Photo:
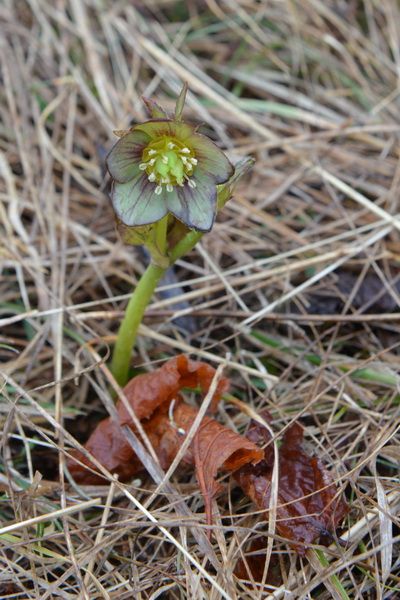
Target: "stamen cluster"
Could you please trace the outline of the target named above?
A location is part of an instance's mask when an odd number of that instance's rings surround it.
[[[142,156],[142,161],[139,165],[139,169],[146,172],[148,181],[155,184],[154,194],[161,195],[164,186],[167,192],[172,192],[175,186],[183,187],[185,180],[190,188],[196,188],[196,183],[191,177],[198,162],[192,149],[179,140],[169,136],[165,136],[160,139],[154,140],[144,149]]]

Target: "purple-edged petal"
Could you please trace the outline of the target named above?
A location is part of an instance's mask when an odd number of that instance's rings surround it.
[[[210,231],[214,221],[216,209],[216,187],[214,182],[205,176],[197,178],[191,178],[196,181],[196,188],[192,188],[186,183],[181,187],[175,187],[173,192],[167,193],[166,198],[168,210],[178,219],[188,226],[189,228],[204,232]]]
[[[139,130],[144,132],[152,139],[157,139],[166,136],[175,137],[184,143],[187,139],[189,145],[192,139],[188,140],[194,135],[194,128],[186,123],[163,119],[154,119],[135,126],[135,131]]]
[[[194,134],[189,141],[191,149],[194,151],[198,164],[196,171],[199,170],[203,171],[208,176],[212,178],[214,182],[218,184],[226,182],[234,173],[234,168],[223,152],[210,140],[206,137],[200,134]]]
[[[107,167],[113,179],[121,183],[127,182],[134,178],[139,172],[139,165],[141,161],[144,148],[148,145],[150,138],[144,131],[135,129],[121,138],[114,146],[106,158]]]
[[[155,194],[155,188],[154,183],[150,183],[145,174],[141,173],[132,180],[126,183],[115,183],[112,190],[112,201],[113,207],[118,217],[124,225],[133,226],[145,225],[156,222],[165,216],[168,212],[164,196]]]

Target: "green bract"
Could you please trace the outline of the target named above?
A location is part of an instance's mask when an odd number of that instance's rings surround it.
[[[190,228],[205,232],[211,229],[216,214],[217,185],[226,182],[233,173],[233,168],[226,156],[211,140],[197,132],[195,127],[181,121],[180,117],[183,105],[181,93],[174,119],[157,118],[167,116],[162,109],[149,101],[145,103],[156,117],[125,132],[107,156],[107,167],[113,179],[112,202],[118,219],[126,226],[133,227],[155,223],[170,213]]]

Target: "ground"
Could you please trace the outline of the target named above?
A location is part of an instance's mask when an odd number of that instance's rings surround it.
[[[0,499],[0,598],[80,598],[241,598],[342,598],[400,598],[399,527],[399,305],[400,299],[399,140],[400,12],[397,0],[188,0],[119,0],[4,0],[1,9],[0,287],[1,426]],[[206,557],[199,543],[205,527],[204,504],[194,476],[174,474],[169,483],[175,498],[162,491],[152,497],[157,482],[145,474],[126,485],[76,486],[64,470],[66,452],[87,437],[113,405],[107,361],[129,295],[148,262],[142,250],[124,245],[116,232],[103,159],[116,140],[113,132],[147,118],[140,96],[153,97],[170,111],[184,80],[190,89],[184,118],[198,124],[235,162],[248,155],[256,158],[254,168],[243,178],[212,229],[159,287],[147,312],[131,364],[140,371],[149,370],[180,351],[216,366],[224,361],[232,392],[258,414],[268,407],[278,446],[286,426],[295,421],[304,426],[307,448],[321,459],[349,504],[348,514],[326,546],[315,545],[299,558],[227,477],[222,478],[223,492],[214,503],[214,531],[211,554]],[[253,541],[262,539],[271,569],[258,582],[238,561],[249,555]],[[248,429],[249,416],[234,405],[222,402],[217,420],[242,434]]]

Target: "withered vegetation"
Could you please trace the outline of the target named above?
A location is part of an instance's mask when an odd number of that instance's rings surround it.
[[[188,0],[120,0],[6,0],[1,4],[0,201],[0,353],[1,359],[0,436],[0,598],[25,599],[283,598],[290,591],[293,598],[391,598],[400,593],[399,528],[399,342],[400,302],[399,137],[400,9],[396,0]],[[190,89],[186,111],[188,121],[206,123],[202,127],[234,161],[251,154],[257,163],[219,217],[214,228],[159,288],[142,327],[133,363],[138,372],[152,370],[180,352],[218,367],[231,379],[234,397],[221,402],[216,419],[231,430],[245,435],[251,418],[269,410],[275,450],[279,452],[285,433],[297,421],[304,429],[306,450],[323,462],[336,486],[346,496],[350,510],[327,546],[311,545],[302,557],[285,541],[279,522],[278,471],[272,472],[268,518],[242,494],[232,476],[218,476],[223,491],[213,503],[212,537],[206,518],[203,498],[193,472],[181,477],[174,468],[166,476],[146,440],[140,439],[148,473],[124,483],[116,480],[93,486],[74,482],[65,467],[68,454],[80,448],[100,420],[113,414],[115,394],[106,364],[124,306],[148,259],[141,251],[122,244],[115,229],[103,159],[115,140],[112,131],[145,119],[141,96],[155,97],[170,110],[185,79]],[[198,397],[188,391],[184,399],[193,405]]]

